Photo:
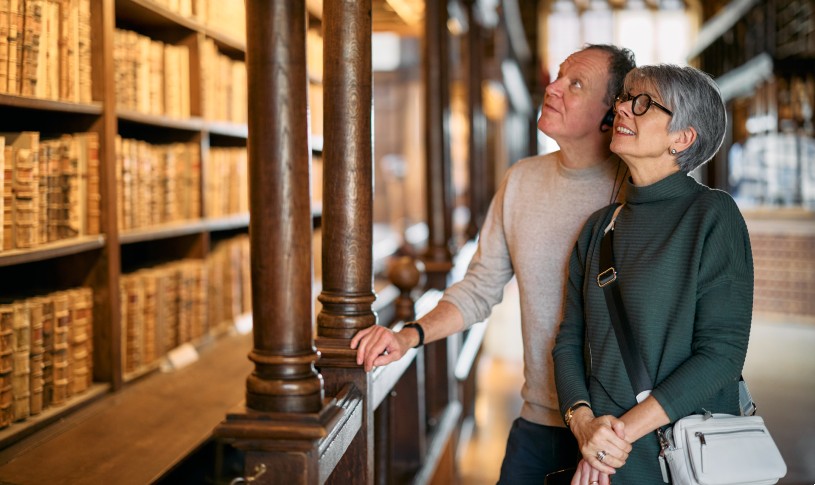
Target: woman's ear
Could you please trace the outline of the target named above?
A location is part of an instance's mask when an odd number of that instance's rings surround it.
[[[674,133],[674,140],[671,146],[671,148],[676,150],[677,152],[681,152],[685,150],[691,146],[695,141],[697,137],[697,132],[692,126],[685,129],[678,131]]]

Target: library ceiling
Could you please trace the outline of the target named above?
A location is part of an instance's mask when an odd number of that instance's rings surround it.
[[[493,16],[507,10],[528,12],[531,4],[537,3],[544,11],[564,7],[575,8],[579,11],[603,9],[675,9],[699,6],[701,0],[540,0],[533,2],[515,0],[449,0],[450,13],[453,17],[464,11],[464,6],[471,1],[475,3],[483,16]],[[426,0],[372,0],[373,27],[374,31],[391,31],[411,35],[420,35],[423,21]],[[713,0],[707,2],[706,10],[716,10],[728,3],[727,0]],[[310,3],[317,3],[317,0],[310,0]]]

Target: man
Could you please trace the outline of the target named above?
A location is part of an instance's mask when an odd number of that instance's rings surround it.
[[[562,315],[562,305],[569,256],[580,228],[591,213],[616,199],[626,166],[609,151],[611,118],[607,116],[627,72],[634,67],[634,55],[629,50],[607,45],[590,45],[568,57],[561,65],[557,78],[546,88],[538,128],[558,143],[560,151],[522,160],[509,169],[492,202],[479,237],[478,248],[463,279],[447,289],[437,307],[416,322],[421,327],[409,326],[396,333],[385,327],[373,326],[356,333],[350,347],[357,349],[357,362],[367,370],[398,360],[423,337],[425,343],[444,338],[488,317],[494,305],[500,302],[505,284],[515,275],[519,287],[524,353],[525,383],[522,390],[524,402],[520,417],[513,422],[501,471],[500,484],[542,483],[547,473],[576,465],[578,455],[577,445],[560,412],[555,387],[551,352]]]

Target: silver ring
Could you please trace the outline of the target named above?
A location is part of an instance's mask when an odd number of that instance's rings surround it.
[[[589,482],[589,485],[599,485],[599,481],[596,480],[594,481]]]
[[[602,464],[605,458],[607,454],[605,451],[601,450],[597,452],[596,457]]]

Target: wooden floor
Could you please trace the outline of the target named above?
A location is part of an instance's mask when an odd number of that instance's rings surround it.
[[[461,485],[480,485],[495,484],[499,476],[501,463],[504,456],[506,441],[512,421],[519,415],[521,407],[520,389],[522,384],[523,367],[521,362],[514,359],[509,360],[499,357],[487,356],[481,359],[479,366],[479,387],[476,405],[476,424],[469,441],[461,450],[459,461]]]
[[[758,407],[758,414],[762,416],[779,447],[788,467],[787,476],[778,483],[782,485],[815,485],[815,321],[806,321],[757,315],[754,319],[744,374]],[[521,407],[520,390],[523,383],[522,354],[517,312],[515,308],[516,289],[509,287],[505,297],[505,303],[497,307],[489,324],[484,346],[484,352],[479,369],[479,385],[476,404],[476,425],[469,440],[461,445],[459,456],[460,485],[483,485],[497,483],[510,425],[518,415]]]

